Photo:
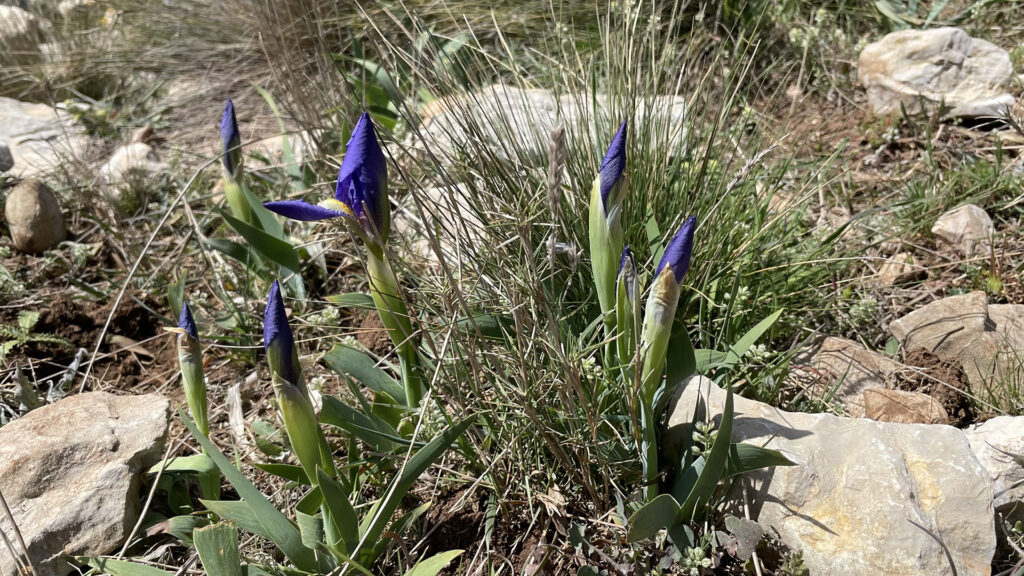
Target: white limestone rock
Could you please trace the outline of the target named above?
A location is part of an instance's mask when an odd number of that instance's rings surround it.
[[[0,48],[2,52],[0,56],[0,62],[15,63],[25,63],[38,56],[37,46],[43,39],[43,30],[46,24],[33,14],[17,6],[5,5],[0,5]]]
[[[902,576],[943,576],[952,574],[940,544],[910,522],[914,522],[937,534],[950,550],[960,576],[988,576],[996,545],[992,486],[986,470],[975,457],[964,431],[941,425],[887,423],[822,414],[788,413],[759,402],[736,397],[733,439],[779,450],[798,465],[750,473],[744,482],[751,486],[751,516],[762,525],[776,530],[784,544],[800,551],[811,574],[852,575],[898,574]],[[676,392],[669,406],[670,439],[686,437],[695,410],[718,420],[724,407],[725,392],[707,378],[695,375]]]
[[[986,469],[993,484],[994,502],[995,509],[1001,512],[1010,513],[1015,520],[1024,520],[1024,416],[1000,416],[979,424],[973,425],[965,431],[971,447],[982,466]]]
[[[608,137],[625,118],[611,118],[612,108],[607,95],[562,94],[542,89],[523,89],[498,83],[476,92],[436,100],[423,109],[422,137],[431,152],[443,162],[449,159],[479,154],[481,144],[498,157],[509,159],[526,157],[540,164],[545,160],[551,130],[561,124],[569,137],[592,132],[595,125],[608,127]],[[686,99],[679,96],[656,96],[636,103],[632,118],[642,119],[649,132],[643,135],[644,142],[653,149],[670,156],[681,156],[686,150]],[[424,143],[417,136],[408,143],[414,148],[420,148]]]
[[[23,102],[9,98],[0,97],[0,145],[7,145],[14,162],[9,175],[16,177],[33,177],[48,173],[58,168],[68,159],[80,159],[84,157],[90,142],[83,128],[75,123],[69,114],[46,105]]]
[[[961,28],[945,27],[925,30],[904,30],[891,33],[865,47],[859,57],[859,79],[866,88],[869,102],[874,113],[881,115],[899,112],[903,106],[910,113],[934,110],[944,104],[951,117],[1000,117],[1014,104],[1014,98],[1009,92],[1013,71],[1009,53],[991,42],[971,37]]]
[[[104,392],[92,392],[71,396],[36,410],[0,428],[0,487],[37,568],[37,576],[56,576],[70,572],[61,557],[65,555],[98,555],[108,553],[123,543],[137,520],[141,507],[139,489],[141,472],[160,459],[168,431],[169,401],[161,395],[117,396]],[[17,570],[13,557],[0,552],[0,576],[15,575]],[[13,530],[4,516],[0,514],[0,531],[13,535]]]
[[[1024,385],[1024,336],[1019,329],[1024,323],[1024,305],[988,305],[985,293],[979,290],[968,294],[948,297],[928,304],[890,323],[889,330],[907,352],[921,347],[943,359],[955,359],[960,362],[976,395],[984,390],[1005,387],[1011,390]]]
[[[993,221],[984,209],[972,204],[965,204],[944,213],[936,221],[931,230],[933,234],[949,244],[953,245],[963,254],[969,256],[977,253],[979,249],[986,250],[991,238],[995,232]]]

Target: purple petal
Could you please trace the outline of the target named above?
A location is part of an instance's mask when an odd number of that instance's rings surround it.
[[[626,151],[625,144],[627,128],[627,121],[624,121],[620,126],[609,147],[599,169],[600,179],[600,191],[605,210],[609,210],[608,202],[610,193],[615,184],[621,177],[626,165]]]
[[[338,176],[335,198],[350,207],[358,220],[364,217],[372,218],[379,231],[384,229],[382,202],[386,202],[387,169],[385,157],[379,145],[372,121],[365,111],[361,116],[352,132]],[[369,213],[364,215],[364,204]]]
[[[671,240],[665,250],[656,270],[655,277],[657,277],[666,266],[670,266],[678,284],[688,271],[690,264],[696,220],[695,216],[689,216],[679,230]]]
[[[178,327],[184,330],[192,338],[198,342],[199,338],[197,328],[187,301],[183,301],[178,324]]]
[[[238,127],[232,100],[228,99],[225,106],[220,127],[220,131],[222,142],[223,162],[228,172],[233,174],[234,162],[232,156],[239,153],[237,151],[231,152],[241,144],[240,133]]]
[[[629,268],[634,268],[633,256],[631,252],[631,247],[627,244],[623,249],[620,259],[620,263],[618,271],[618,274],[621,275],[628,264]]]
[[[303,221],[316,221],[323,220],[345,216],[344,212],[333,210],[299,200],[288,200],[286,201],[276,201],[264,203],[264,207],[273,212],[291,219]]]

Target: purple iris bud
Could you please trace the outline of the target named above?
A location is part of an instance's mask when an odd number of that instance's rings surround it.
[[[612,189],[621,178],[626,165],[626,149],[625,145],[627,126],[626,120],[620,126],[609,147],[599,169],[600,185],[600,192],[605,211],[610,213],[609,199]]]
[[[264,324],[264,341],[265,349],[271,369],[286,381],[293,384],[297,382],[298,375],[296,371],[295,362],[294,339],[288,322],[287,315],[280,292],[279,284],[276,279],[272,285],[266,306]]]
[[[350,208],[354,217],[361,222],[371,220],[378,231],[385,231],[387,224],[384,220],[385,213],[382,204],[386,202],[387,169],[385,157],[378,143],[373,125],[368,113],[363,112],[353,131],[339,173],[335,195],[337,200]]]
[[[197,341],[199,340],[198,331],[189,306],[187,301],[183,301],[181,312],[179,317],[178,326],[180,328],[191,338]]]
[[[241,137],[238,127],[234,108],[232,100],[228,99],[223,112],[220,130],[223,154],[222,159],[224,167],[228,173],[233,174],[237,165],[240,154]]]
[[[300,200],[267,202],[264,206],[274,212],[291,219],[307,221],[324,220],[343,216],[353,218],[368,234],[374,231],[386,240],[390,223],[390,209],[387,196],[387,168],[386,159],[377,139],[372,121],[368,113],[363,112],[356,125],[348,143],[346,153],[339,171],[334,198],[315,205]]]
[[[665,250],[656,270],[655,277],[659,276],[663,269],[668,266],[674,275],[676,282],[680,283],[690,267],[690,264],[696,220],[695,216],[690,216],[684,222],[677,233],[673,236]]]

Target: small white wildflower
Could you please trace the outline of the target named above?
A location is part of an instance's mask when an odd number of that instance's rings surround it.
[[[307,386],[311,389],[319,391],[322,391],[328,383],[328,379],[322,375],[317,375],[307,380]]]
[[[745,285],[741,285],[737,290],[736,298],[738,302],[743,302],[747,300],[749,296],[750,292],[749,288]]]
[[[581,371],[591,379],[597,380],[603,378],[603,367],[599,365],[594,357],[590,356],[581,360]]]
[[[307,319],[308,322],[313,325],[324,326],[332,326],[337,325],[340,318],[340,311],[335,307],[329,306],[324,308],[319,312],[310,315]]]
[[[883,141],[889,144],[894,143],[899,137],[899,129],[893,125],[888,127],[882,136]]]
[[[755,344],[748,349],[746,356],[754,363],[761,363],[768,358],[769,352],[765,345],[761,344]]]
[[[788,33],[788,37],[790,44],[804,48],[806,48],[808,44],[808,36],[804,30],[800,28],[791,28]]]

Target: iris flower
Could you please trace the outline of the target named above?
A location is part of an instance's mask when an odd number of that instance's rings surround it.
[[[626,192],[622,177],[626,166],[626,151],[625,144],[627,128],[627,124],[625,120],[620,126],[609,147],[599,169],[599,185],[602,204],[607,219],[611,220],[618,217]]]
[[[385,157],[378,143],[370,116],[364,112],[354,128],[339,173],[334,198],[327,199],[317,204],[311,204],[301,200],[274,201],[263,204],[269,210],[291,219],[305,221],[316,221],[344,217],[357,224],[363,238],[379,238],[383,241],[387,239],[390,223],[390,207],[387,195],[387,167]]]

